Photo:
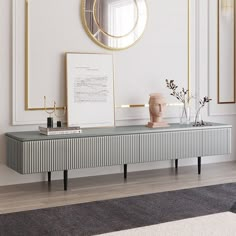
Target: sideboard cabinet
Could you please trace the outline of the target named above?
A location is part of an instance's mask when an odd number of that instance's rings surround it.
[[[133,126],[104,128],[84,129],[81,134],[50,136],[41,135],[38,131],[33,131],[6,133],[7,143],[7,166],[22,174],[27,174],[48,172],[48,180],[51,181],[51,172],[56,171],[64,171],[64,189],[67,190],[68,170],[72,169],[89,168],[119,165],[124,165],[124,177],[127,178],[127,164],[169,160],[175,160],[176,169],[178,165],[178,159],[198,157],[198,172],[200,175],[201,169],[201,157],[206,156],[229,154],[231,151],[231,126],[222,124],[209,123],[209,125],[201,127],[194,127],[190,124],[188,125],[170,124],[170,127],[152,129],[142,126]]]

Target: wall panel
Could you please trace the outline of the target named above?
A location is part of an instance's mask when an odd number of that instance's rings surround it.
[[[59,106],[63,106],[65,102],[65,61],[64,56],[65,52],[113,53],[115,64],[115,98],[117,107],[124,104],[141,104],[148,103],[149,94],[155,92],[162,92],[167,98],[167,103],[176,103],[175,99],[170,96],[165,84],[165,79],[174,79],[180,87],[188,88],[189,44],[189,17],[189,0],[154,0],[147,0],[149,11],[149,17],[147,27],[144,35],[139,42],[128,50],[114,52],[103,49],[90,40],[83,28],[80,17],[80,1],[74,0],[28,0],[28,45],[28,53],[24,51],[26,38],[25,29],[26,0],[13,0],[13,98],[13,124],[33,124],[44,123],[47,115],[42,111],[25,111],[25,93],[28,93],[28,108],[43,108],[43,96],[46,95],[50,105],[55,100]],[[128,109],[117,108],[116,115],[116,120],[148,119],[148,108]],[[166,117],[178,117],[180,108],[177,106],[167,108]],[[26,68],[28,72],[28,92],[25,84]],[[195,95],[194,87],[190,88]],[[28,62],[26,66],[27,58],[28,54]]]

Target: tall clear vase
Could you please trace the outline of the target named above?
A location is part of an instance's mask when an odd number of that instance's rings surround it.
[[[190,108],[189,104],[185,104],[185,102],[181,110],[180,119],[180,124],[190,124],[190,119],[191,115],[190,112]]]

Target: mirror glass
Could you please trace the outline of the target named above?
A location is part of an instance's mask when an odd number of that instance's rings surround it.
[[[147,8],[145,0],[82,0],[82,16],[84,25],[87,32],[92,39],[100,45],[106,48],[111,49],[123,49],[128,47],[134,44],[142,35],[144,31],[146,25],[147,19]]]
[[[107,1],[101,0],[97,0],[95,3],[94,14],[95,20],[101,30],[106,34],[116,37],[122,37],[130,33],[134,30],[135,26],[137,23],[137,6],[135,0],[113,0]],[[105,15],[106,17],[103,16]]]

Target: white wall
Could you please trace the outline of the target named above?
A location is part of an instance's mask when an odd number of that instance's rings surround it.
[[[0,185],[4,185],[40,181],[47,177],[43,174],[30,175],[23,176],[7,168],[5,164],[6,160],[6,154],[4,133],[13,131],[26,130],[35,130],[37,125],[12,126],[12,116],[13,104],[16,105],[18,101],[14,104],[12,100],[13,95],[12,90],[12,58],[12,0],[0,0],[0,42],[1,46],[0,53],[0,78],[1,82],[0,105],[1,114],[0,121]],[[210,93],[212,94],[212,83],[216,84],[216,78],[209,70],[212,66],[211,56],[208,49],[211,45],[212,40],[215,40],[214,32],[210,35],[211,41],[209,41],[209,29],[216,26],[216,18],[210,18],[210,25],[208,25],[209,15],[207,10],[215,11],[215,7],[208,7],[209,1],[201,0],[192,0],[191,21],[191,73],[192,85],[201,97]],[[113,53],[120,69],[116,77],[117,83],[120,83],[119,78],[123,78],[128,75],[128,77],[136,76],[139,82],[143,84],[142,78],[139,77],[135,65],[139,68],[144,65],[144,69],[145,73],[151,70],[150,75],[157,78],[157,84],[162,84],[162,68],[158,66],[158,59],[161,63],[161,57],[157,52],[153,56],[153,50],[155,46],[155,42],[153,39],[152,44],[148,44],[147,40],[151,37],[158,39],[160,32],[156,31],[159,23],[155,20],[156,8],[158,9],[157,0],[147,0],[150,10],[149,27],[143,39],[135,46],[125,51]],[[95,175],[99,175],[122,172],[122,167],[111,167],[71,171],[69,176],[72,177]],[[208,109],[204,109],[204,119],[219,122],[233,124],[233,144],[235,141],[236,136],[235,123],[235,115],[229,115],[227,110],[219,116],[216,115],[208,117]],[[172,162],[162,162],[132,165],[128,166],[130,171],[134,171],[158,168],[168,167],[172,166]],[[235,160],[236,148],[234,144],[231,156],[207,157],[203,159],[203,163],[208,163]],[[87,51],[92,52],[102,52],[106,51],[96,46],[83,32],[83,40],[87,40],[86,43]],[[136,123],[145,124],[147,120],[128,120],[130,121],[121,120],[117,124],[131,124]],[[180,165],[189,165],[196,164],[196,159],[180,160]],[[176,64],[173,62],[165,68],[166,74],[174,77],[171,73],[171,67],[176,68]],[[54,179],[62,178],[62,173],[56,173],[52,175]],[[148,90],[139,95],[144,98],[149,91]],[[23,119],[28,120],[28,113],[24,112]],[[147,53],[139,55],[140,47]],[[141,61],[146,64],[140,64],[140,56],[146,56]],[[169,0],[171,10],[172,4],[177,0]],[[217,0],[211,0],[210,4],[215,4]],[[145,117],[145,111],[141,111],[143,119]],[[224,110],[222,106],[214,109]],[[174,117],[168,121],[177,121]],[[158,58],[155,65],[152,61]],[[162,21],[163,27],[167,24]],[[136,102],[141,104],[143,100]],[[151,63],[152,67],[147,66]],[[186,83],[186,80],[180,82]],[[176,57],[175,53],[172,57]],[[24,86],[21,82],[20,86]],[[122,88],[124,84],[119,87]]]

